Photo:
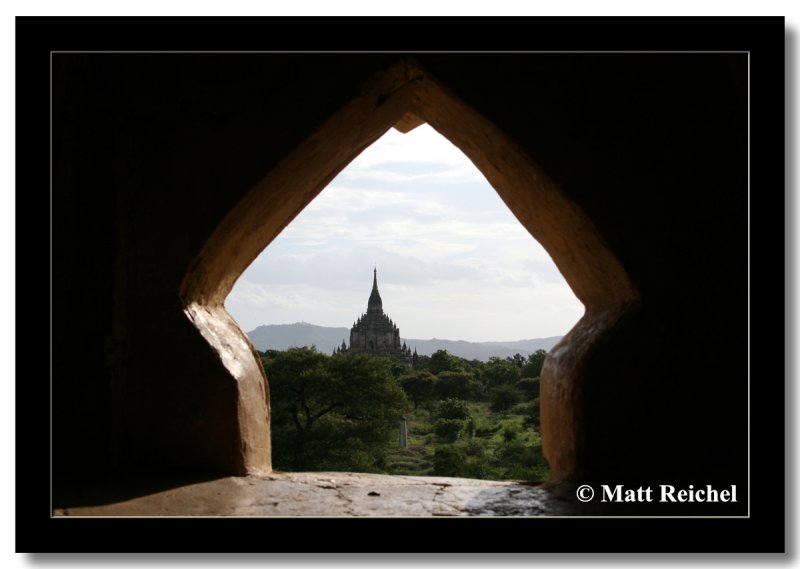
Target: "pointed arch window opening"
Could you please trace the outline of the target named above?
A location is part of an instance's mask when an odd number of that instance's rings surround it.
[[[214,231],[187,271],[180,292],[185,314],[220,358],[229,374],[237,381],[240,405],[238,413],[245,467],[249,473],[271,470],[269,435],[269,391],[262,371],[244,334],[224,308],[225,298],[248,265],[341,170],[392,126],[405,133],[426,122],[462,151],[479,170],[523,226],[545,248],[586,310],[582,319],[549,354],[542,373],[542,438],[553,482],[573,478],[580,470],[577,450],[580,444],[580,409],[570,400],[564,400],[552,386],[580,384],[582,359],[588,351],[586,346],[599,344],[620,318],[638,306],[638,294],[626,273],[590,221],[522,150],[496,127],[438,84],[425,70],[405,62],[373,78],[361,94],[336,113],[281,162],[235,206]],[[260,390],[267,403],[266,410],[255,401]]]
[[[579,320],[583,309],[541,245],[521,225],[480,172],[458,148],[419,119],[412,134],[391,128],[340,172],[245,271],[225,304],[247,332],[261,325],[306,322],[336,328],[352,320],[354,311],[363,311],[364,264],[377,255],[388,278],[389,303],[386,307],[377,280],[377,262],[373,263],[373,282],[366,309],[352,325],[360,328],[362,318],[385,314],[391,327],[402,327],[398,350],[406,338],[445,338],[455,341],[491,341],[561,336]],[[283,276],[272,277],[288,266],[296,282],[288,284]],[[337,349],[340,337],[321,350],[327,353]],[[246,300],[253,297],[270,306],[245,305]],[[368,348],[366,337],[355,346]],[[292,299],[292,307],[285,306],[287,297]],[[415,346],[410,343],[408,358]],[[387,225],[401,229],[386,230]]]
[[[319,234],[304,232],[301,238],[314,243],[314,247],[325,247],[322,233],[325,221],[318,216],[312,218],[308,215],[320,201],[326,198],[333,199],[338,192],[348,191],[347,175],[352,165],[363,159],[372,162],[370,156],[374,149],[380,150],[381,143],[389,137],[402,140],[410,145],[421,144],[419,136],[424,136],[426,130],[433,132],[432,136],[458,154],[464,164],[480,182],[452,184],[453,188],[457,188],[462,201],[468,199],[465,195],[486,193],[493,202],[484,206],[480,213],[482,218],[467,219],[462,215],[455,214],[448,216],[449,219],[462,218],[465,226],[480,226],[482,222],[494,219],[491,212],[496,210],[521,234],[524,240],[521,249],[539,248],[539,244],[528,234],[497,196],[496,192],[469,160],[449,142],[419,119],[414,122],[414,130],[425,125],[425,128],[409,135],[412,129],[407,128],[410,115],[406,115],[404,125],[405,131],[397,128],[388,130],[382,137],[367,148],[350,164],[340,172],[337,176],[284,230],[262,253],[250,267],[256,268],[262,256],[267,256],[273,246],[277,245],[279,250],[285,250],[288,245],[282,246],[283,236],[291,233],[294,225],[301,222],[307,227],[320,227]],[[417,348],[412,344],[413,348],[401,339],[399,330],[390,315],[397,316],[399,322],[403,323],[403,316],[407,309],[413,308],[413,293],[401,299],[390,296],[389,312],[385,311],[378,281],[377,263],[374,262],[372,284],[366,304],[366,311],[363,307],[364,279],[353,290],[349,300],[340,302],[342,306],[348,309],[341,322],[348,322],[354,310],[362,310],[350,331],[348,346],[343,340],[340,347],[332,347],[332,354],[354,352],[373,356],[392,357],[412,367],[416,361],[413,355]],[[324,281],[324,286],[331,289],[331,294],[347,298],[347,291],[342,290],[343,286],[337,283],[334,275],[326,276],[322,275],[318,256],[304,263],[309,269],[309,278],[315,273]],[[414,186],[414,190],[405,190],[409,203],[417,202],[430,196],[431,190],[430,184],[426,185],[424,176],[422,181],[417,180],[410,184]],[[334,212],[335,216],[357,235],[370,234],[363,222],[358,224],[354,218],[343,218],[340,212]],[[431,332],[423,336],[427,338],[449,338],[456,341],[465,339],[458,336],[453,337],[431,325]],[[518,314],[502,313],[507,318],[519,316],[525,312],[521,304],[526,301],[513,302],[511,298],[503,298]],[[430,263],[429,276],[439,278],[444,269],[445,263]],[[443,305],[451,300],[446,297],[452,287],[440,285],[432,288],[442,293],[438,303]],[[318,322],[314,314],[303,313],[286,321]],[[489,318],[503,321],[503,316],[485,314],[475,320],[480,320],[482,326],[488,326]],[[375,194],[384,193],[396,196],[398,188],[388,189],[376,183]],[[362,263],[348,267],[348,272],[352,273],[356,278],[364,274]],[[516,337],[520,339],[548,335],[519,332]],[[563,335],[581,316],[576,313],[573,319],[561,333],[552,335]],[[468,302],[457,315],[469,314],[472,303]],[[495,265],[492,270],[497,273],[507,269],[498,264],[498,259],[494,258]],[[378,205],[371,208],[365,208],[362,213],[375,210],[378,218],[382,217]],[[360,256],[365,260],[375,253],[372,249]],[[458,209],[458,204],[443,199],[452,209]],[[490,298],[502,298],[491,290],[486,296]],[[379,161],[376,169],[381,172],[386,172],[385,167]],[[341,240],[334,235],[328,242],[338,244]],[[266,316],[261,324],[276,324],[281,323],[268,320]],[[293,283],[289,285],[291,291],[299,291],[298,285]],[[326,346],[318,351],[330,354],[331,349]],[[500,340],[504,338],[483,337],[484,340]],[[316,290],[314,294],[323,295],[324,291]],[[531,441],[538,441],[538,431]],[[383,263],[389,263],[384,256],[380,258]],[[391,174],[400,175],[400,171],[391,171]],[[457,236],[452,236],[453,241],[458,241]],[[246,277],[250,269],[241,276]],[[236,286],[230,296],[235,294]],[[287,349],[281,345],[278,349]],[[496,312],[501,312],[499,305]],[[404,238],[398,234],[397,239]],[[281,463],[282,469],[287,467]]]

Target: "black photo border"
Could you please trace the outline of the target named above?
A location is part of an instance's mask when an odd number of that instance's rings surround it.
[[[780,552],[786,548],[786,456],[773,451],[786,447],[784,418],[786,387],[785,343],[778,344],[774,330],[786,330],[784,297],[775,293],[785,284],[785,269],[759,254],[784,248],[785,165],[784,94],[786,35],[783,18],[750,17],[718,18],[468,18],[18,18],[16,23],[17,203],[17,306],[27,309],[17,320],[16,460],[17,500],[16,543],[19,552],[294,552],[293,535],[307,536],[303,552],[570,552]],[[44,347],[19,340],[41,333],[41,323],[50,321],[41,298],[49,298],[49,268],[20,265],[20,257],[35,248],[47,260],[48,234],[50,53],[56,51],[325,51],[334,49],[345,51],[675,51],[746,51],[750,53],[751,185],[751,506],[749,518],[542,518],[499,519],[185,518],[108,518],[54,519],[50,512],[48,367],[42,360]],[[18,362],[37,362],[31,366],[20,366]]]

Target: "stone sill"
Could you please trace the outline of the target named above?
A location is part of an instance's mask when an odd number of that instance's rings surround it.
[[[576,515],[573,502],[560,499],[544,486],[510,481],[490,481],[458,478],[402,476],[338,472],[273,473],[258,476],[230,477],[183,485],[126,500],[103,504],[56,508],[53,516],[156,516],[341,517],[518,516],[553,516]]]

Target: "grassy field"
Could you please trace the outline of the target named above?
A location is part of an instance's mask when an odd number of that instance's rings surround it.
[[[521,404],[503,412],[492,412],[487,402],[467,402],[470,418],[464,421],[464,427],[456,437],[437,434],[436,406],[425,409],[421,407],[407,416],[408,422],[409,446],[404,449],[399,447],[389,452],[387,457],[386,472],[392,474],[424,476],[455,476],[496,480],[542,481],[547,477],[547,466],[541,454],[541,440],[534,421],[531,404]]]

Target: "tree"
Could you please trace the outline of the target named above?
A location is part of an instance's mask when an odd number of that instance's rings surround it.
[[[445,350],[437,350],[430,358],[428,362],[428,371],[437,376],[444,371],[461,371],[467,368],[462,359],[451,355]]]
[[[325,368],[327,357],[312,348],[296,348],[281,352],[274,352],[263,360],[270,387],[271,397],[279,405],[273,405],[273,414],[285,412],[295,425],[298,431],[304,432],[311,428],[317,419],[334,409],[339,404],[333,379]]]
[[[427,371],[429,367],[430,356],[424,355],[418,355],[417,364],[413,366],[413,369],[420,371]]]
[[[520,368],[525,364],[526,358],[517,352],[514,356],[506,358],[509,362]]]
[[[420,404],[433,400],[436,377],[425,371],[415,371],[410,373],[400,376],[399,383],[409,399],[413,402],[414,410],[418,408]]]
[[[520,402],[521,396],[517,388],[512,385],[503,384],[492,388],[489,393],[490,403],[490,409],[495,412],[506,411],[518,403]]]
[[[465,429],[466,421],[457,419],[447,419],[441,418],[436,420],[434,427],[434,430],[437,436],[446,442],[451,443],[456,441]]]
[[[437,418],[446,419],[453,419],[468,420],[472,418],[469,408],[466,402],[462,400],[453,398],[449,398],[440,402],[436,410],[436,414]]]
[[[521,379],[515,383],[515,387],[519,390],[525,400],[532,400],[539,397],[540,391],[540,377],[533,378],[527,377]]]
[[[505,384],[512,384],[519,380],[521,369],[508,360],[502,360],[496,357],[492,357],[484,366],[482,371],[482,375],[484,382],[487,386],[495,386]]]
[[[434,431],[439,438],[446,442],[453,442],[463,434],[467,434],[471,438],[475,430],[475,423],[466,402],[462,400],[453,398],[449,398],[439,402],[436,408],[434,415],[436,419],[434,425]]]
[[[354,470],[375,471],[381,469],[385,453],[396,434],[398,422],[409,405],[403,391],[391,375],[388,361],[352,353],[327,356],[308,348],[294,348],[263,359],[271,391],[273,452],[276,468],[287,470]]]
[[[410,368],[408,364],[401,362],[398,358],[392,357],[389,361],[390,370],[392,375],[395,379],[399,379],[400,377],[408,372]]]
[[[435,388],[436,395],[439,399],[454,398],[465,400],[472,400],[479,396],[482,390],[481,384],[474,379],[474,375],[470,372],[464,371],[455,372],[449,371],[444,371],[439,373]]]
[[[527,361],[522,369],[522,377],[540,377],[543,364],[547,354],[546,350],[540,349],[529,355]]]

